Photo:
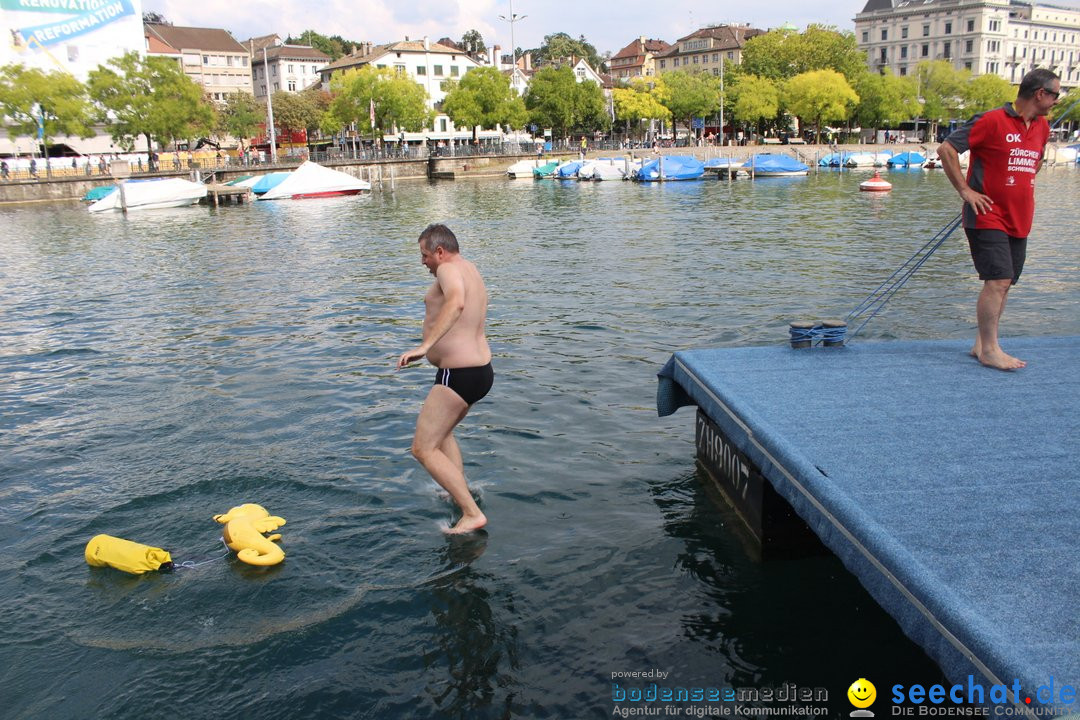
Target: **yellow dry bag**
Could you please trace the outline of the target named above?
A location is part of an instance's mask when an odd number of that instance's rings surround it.
[[[92,538],[86,546],[85,557],[88,565],[100,567],[110,567],[132,574],[141,574],[149,571],[164,570],[171,570],[173,566],[170,554],[165,550],[102,534]]]

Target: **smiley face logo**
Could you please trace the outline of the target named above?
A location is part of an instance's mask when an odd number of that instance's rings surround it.
[[[864,678],[860,678],[849,687],[847,694],[849,700],[853,706],[860,709],[864,709],[873,704],[876,698],[876,688],[872,683]]]

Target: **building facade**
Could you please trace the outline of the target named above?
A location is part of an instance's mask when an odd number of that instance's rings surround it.
[[[422,41],[406,41],[377,46],[365,43],[358,51],[325,66],[319,72],[325,88],[329,89],[329,83],[334,76],[349,70],[367,66],[390,69],[399,74],[407,75],[426,90],[429,107],[437,112],[432,129],[422,134],[432,139],[448,139],[457,131],[446,115],[439,112],[439,108],[446,95],[441,86],[444,80],[462,78],[467,72],[480,66],[478,62],[459,49],[432,43],[425,37]]]
[[[152,23],[145,23],[147,34],[180,54],[182,70],[204,89],[205,93],[215,101],[222,102],[229,93],[240,92],[253,93],[249,51],[223,29],[182,27]]]
[[[941,60],[951,63],[956,69],[968,69],[974,75],[993,74],[1015,84],[1031,69],[1042,67],[1055,71],[1064,87],[1075,87],[1080,79],[1080,10],[1007,0],[869,0],[855,19],[856,37],[860,48],[866,51],[869,67],[876,71],[890,70],[901,77],[912,73],[919,62]]]
[[[247,40],[242,44],[249,50],[254,94],[257,99],[265,100],[268,88],[271,95],[276,92],[301,92],[313,86],[322,84],[320,71],[330,63],[330,57],[321,51],[309,46],[287,45],[276,34]]]
[[[722,71],[722,63],[726,61],[740,65],[742,50],[748,40],[765,32],[747,25],[718,25],[703,28],[678,40],[665,52],[657,55],[655,60],[657,74],[678,71],[705,72],[720,75]]]
[[[649,39],[642,36],[633,41],[609,59],[608,63],[610,74],[614,80],[626,81],[635,77],[650,77],[656,75],[656,56],[663,54],[671,49],[671,45],[663,40]]]

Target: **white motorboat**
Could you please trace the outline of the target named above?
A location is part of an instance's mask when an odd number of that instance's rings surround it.
[[[150,180],[125,182],[123,188],[123,204],[119,188],[89,206],[89,212],[97,213],[123,210],[122,204],[126,205],[128,211],[144,210],[187,206],[195,204],[207,194],[207,186],[178,178],[167,178]]]
[[[506,172],[509,177],[513,179],[533,179],[533,169],[542,163],[536,159],[529,159],[527,160],[521,160],[514,163],[508,168]]]
[[[303,199],[357,194],[371,189],[370,183],[343,172],[322,166],[310,161],[306,161],[278,184],[259,197],[259,200],[290,199]]]
[[[578,178],[582,180],[605,181],[626,179],[629,166],[629,160],[617,158],[600,158],[593,161],[586,162],[578,171]]]

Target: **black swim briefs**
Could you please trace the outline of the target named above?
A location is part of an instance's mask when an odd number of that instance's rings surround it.
[[[434,384],[441,385],[448,387],[456,393],[470,406],[484,397],[490,390],[493,384],[494,376],[493,368],[490,362],[482,367],[448,368],[442,368],[437,371]]]
[[[1004,231],[992,229],[977,229],[965,228],[974,265],[981,280],[995,280],[1010,279],[1014,285],[1018,280],[1023,268],[1026,255],[1027,238],[1017,238],[1007,235]]]

